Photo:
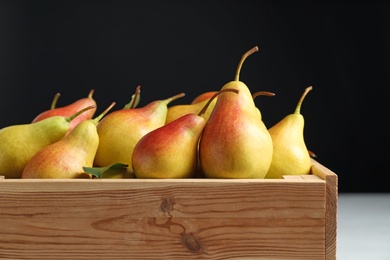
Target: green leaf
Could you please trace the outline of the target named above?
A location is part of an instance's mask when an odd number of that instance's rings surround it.
[[[96,178],[119,178],[114,176],[116,175],[122,175],[126,173],[127,172],[128,164],[118,163],[116,163],[106,167],[83,167],[83,169],[86,173],[90,174]]]

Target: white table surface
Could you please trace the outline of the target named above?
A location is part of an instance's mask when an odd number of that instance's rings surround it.
[[[379,194],[379,193],[372,194],[358,193],[339,193],[338,204],[337,250],[337,260],[390,260],[390,193]]]

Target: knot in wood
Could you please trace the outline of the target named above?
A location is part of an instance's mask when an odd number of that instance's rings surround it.
[[[175,204],[172,198],[171,197],[167,197],[163,199],[160,204],[160,211],[164,213],[169,214],[173,209],[174,204]]]
[[[183,234],[181,235],[183,244],[191,251],[194,252],[199,252],[201,249],[201,245],[198,239],[192,234]]]

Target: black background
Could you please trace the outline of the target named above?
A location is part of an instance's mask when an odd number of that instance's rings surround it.
[[[307,86],[312,85],[313,89],[306,98],[301,110],[305,118],[305,138],[308,148],[316,154],[319,162],[339,175],[339,192],[389,192],[388,143],[389,139],[387,103],[389,102],[390,6],[385,4],[311,4],[293,1],[289,4],[274,4],[270,2],[242,1],[23,1],[0,1],[0,106],[1,112],[0,127],[29,122],[40,112],[49,108],[54,94],[60,92],[59,107],[86,96],[91,88],[95,89],[94,97],[98,104],[98,113],[102,111],[113,101],[118,102],[113,111],[128,103],[137,86],[141,85],[142,93],[140,107],[156,99],[163,99],[183,91],[187,95],[170,105],[189,102],[202,92],[219,89],[233,79],[238,62],[244,52],[256,45],[261,49],[245,61],[239,78],[253,91],[267,90],[276,93],[276,97],[258,97],[255,102],[262,112],[264,122],[269,127],[294,110],[299,97]]]

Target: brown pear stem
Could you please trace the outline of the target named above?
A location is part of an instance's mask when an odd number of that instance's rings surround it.
[[[257,52],[259,50],[258,46],[256,46],[254,47],[248,51],[242,56],[237,68],[235,77],[234,81],[239,81],[239,77],[241,69],[242,66],[246,58],[255,52]]]
[[[301,104],[302,106],[303,101],[306,96],[308,92],[312,90],[312,86],[310,86],[306,88],[301,97],[298,103],[294,112],[294,114],[300,114]]]
[[[308,149],[309,156],[312,158],[316,158],[317,156],[314,152]]]
[[[80,110],[74,114],[68,117],[68,121],[70,122],[71,121],[78,116],[84,112],[91,109],[96,107],[96,105],[92,105],[87,107],[86,107]]]
[[[92,99],[93,98],[94,90],[95,89],[91,89],[87,97],[88,99]]]
[[[201,110],[198,114],[198,116],[202,116],[207,110],[209,106],[213,100],[215,98],[220,94],[226,92],[233,92],[238,94],[239,92],[240,91],[236,89],[226,88],[228,89],[223,89],[215,93],[208,101]]]
[[[61,94],[60,93],[56,93],[52,101],[50,109],[52,110],[56,108],[56,105],[59,98]]]
[[[262,95],[263,96],[275,96],[275,93],[266,91],[257,91],[259,92],[255,92],[252,96],[253,100],[254,99],[258,96]]]
[[[117,102],[112,102],[102,113],[93,119],[93,122],[96,124],[109,112],[116,103]]]
[[[133,101],[131,105],[131,108],[135,108],[138,105],[140,97],[140,87],[142,86],[138,85],[135,92]]]
[[[135,94],[132,95],[132,98],[130,102],[124,106],[124,109],[133,109],[138,105],[140,92],[140,85],[138,85],[136,89]]]
[[[177,99],[185,96],[185,93],[181,93],[177,94],[169,98],[162,100],[165,104],[168,104],[173,101]]]

